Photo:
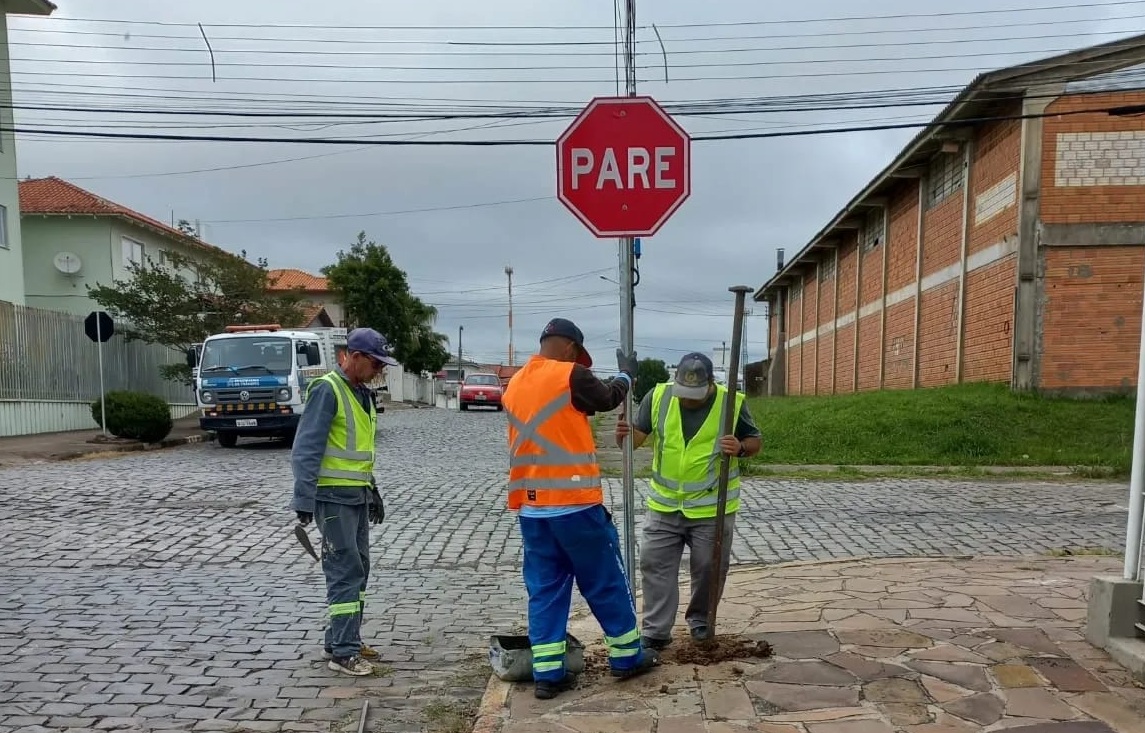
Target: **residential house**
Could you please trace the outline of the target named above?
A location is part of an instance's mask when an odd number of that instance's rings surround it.
[[[331,290],[325,277],[317,276],[298,269],[279,269],[270,271],[271,289],[277,291],[300,290],[305,302],[312,306],[322,306],[334,326],[347,327],[344,309],[337,295]],[[318,313],[314,310],[309,312]]]
[[[220,254],[224,251],[171,226],[56,177],[19,181],[20,206],[24,243],[23,271],[26,304],[31,307],[84,315],[98,307],[89,297],[87,286],[110,285],[114,280],[130,280],[129,264],[146,258],[162,264],[170,251],[189,257]]]
[[[25,299],[25,287],[22,263],[23,253],[17,184],[18,175],[15,136],[12,130],[14,125],[13,104],[8,44],[7,17],[13,15],[49,16],[57,7],[46,0],[3,0],[0,5],[4,13],[3,23],[0,23],[0,130],[0,191],[0,300],[23,306]]]
[[[754,300],[769,303],[770,393],[775,394],[828,394],[880,389],[907,389],[977,381],[1007,383],[1017,390],[1076,392],[1128,391],[1137,382],[1145,247],[1145,110],[1145,34],[981,75],[955,97],[897,156],[757,291]]]

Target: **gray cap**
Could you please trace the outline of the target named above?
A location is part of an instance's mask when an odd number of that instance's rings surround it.
[[[713,362],[706,356],[696,351],[683,357],[677,366],[672,393],[677,398],[700,400],[707,397],[710,384],[714,379]]]

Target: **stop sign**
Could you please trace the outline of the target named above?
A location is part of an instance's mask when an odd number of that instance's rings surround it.
[[[690,138],[652,98],[646,97],[597,97],[590,102],[559,139],[557,146],[558,198],[598,237],[644,237],[653,235],[690,195]]]

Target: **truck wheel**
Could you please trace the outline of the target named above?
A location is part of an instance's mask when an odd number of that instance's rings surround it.
[[[237,446],[238,437],[236,434],[227,432],[221,432],[217,434],[217,439],[220,446],[224,448],[233,448]]]

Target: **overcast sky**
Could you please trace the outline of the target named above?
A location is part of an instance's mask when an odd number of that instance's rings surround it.
[[[615,94],[612,0],[387,3],[348,0],[328,6],[297,0],[202,0],[184,4],[145,0],[56,0],[60,10],[51,18],[10,18],[10,40],[16,105],[94,107],[94,112],[16,109],[19,127],[297,138],[556,140],[573,115],[540,121],[467,119],[369,122],[336,116],[402,106],[405,111],[472,112],[479,106],[577,109],[595,95]],[[570,317],[582,327],[599,365],[611,367],[620,327],[616,280],[617,242],[595,239],[555,198],[555,157],[550,147],[339,147],[310,144],[93,140],[22,134],[18,149],[20,176],[56,175],[157,218],[199,220],[205,240],[227,249],[267,257],[273,266],[319,271],[362,232],[386,245],[419,296],[440,308],[439,329],[455,339],[463,325],[465,354],[490,362],[508,358],[506,263],[514,267],[515,346],[522,358],[533,351],[541,328],[550,316]],[[1145,31],[1145,0],[1093,4],[1073,10],[1060,0],[1030,2],[969,0],[956,6],[900,0],[807,0],[797,3],[646,1],[638,5],[639,91],[666,103],[844,93],[835,109],[676,117],[689,133],[793,131],[930,119],[939,106],[839,110],[871,99],[870,91],[936,88],[924,101],[941,102],[981,72]],[[731,337],[733,284],[758,286],[774,273],[777,246],[795,252],[916,133],[903,130],[692,143],[692,196],[655,237],[643,243],[635,338],[639,354],[674,362],[690,349],[712,352]],[[136,109],[312,111],[333,114],[325,119],[128,115]],[[747,322],[748,354],[753,361],[765,356],[764,306],[757,304]],[[197,24],[202,23],[214,49],[218,81],[211,81],[211,63]],[[669,82],[665,84],[662,52],[651,23],[659,30],[667,56]],[[984,14],[998,6],[1046,9]]]

